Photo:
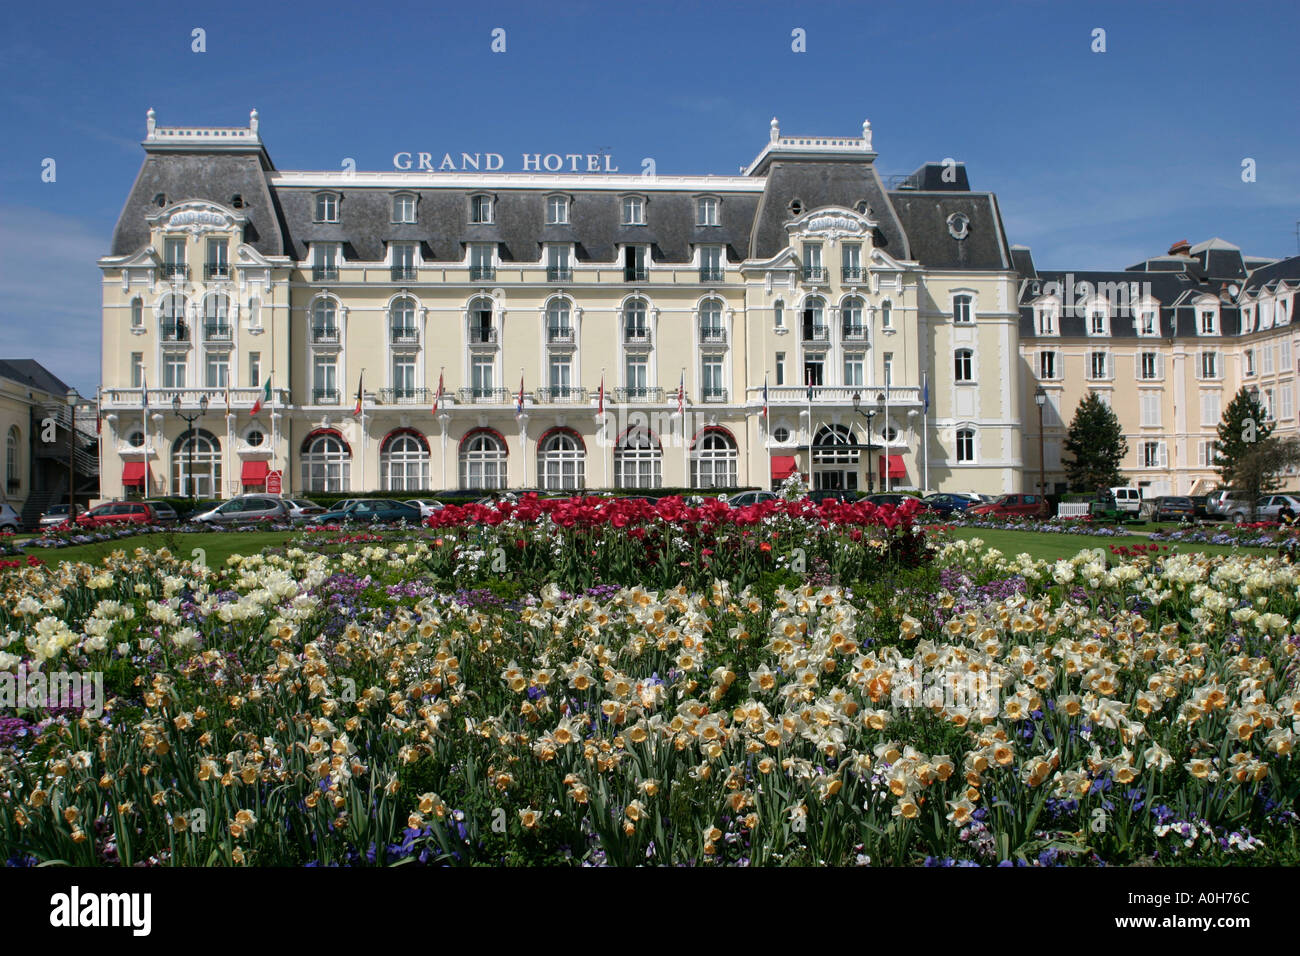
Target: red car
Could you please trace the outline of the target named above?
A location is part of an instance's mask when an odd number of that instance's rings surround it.
[[[148,503],[119,501],[102,504],[79,516],[76,520],[77,525],[84,527],[95,527],[118,524],[153,524],[158,522],[158,518],[153,508]]]
[[[1006,494],[987,504],[971,507],[966,513],[974,515],[1013,516],[1031,516],[1046,517],[1050,514],[1048,503],[1044,496],[1031,494]]]

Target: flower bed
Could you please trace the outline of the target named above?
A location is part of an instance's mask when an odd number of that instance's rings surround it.
[[[1133,532],[1118,525],[1107,525],[1094,523],[1090,516],[1060,519],[1047,519],[1013,516],[976,516],[956,512],[944,519],[945,524],[952,527],[965,527],[992,530],[1025,531],[1033,532],[1111,537],[1129,535]]]
[[[1229,546],[1256,547],[1272,547],[1293,544],[1300,539],[1300,529],[1293,526],[1282,526],[1275,522],[1257,522],[1241,525],[1221,524],[1207,527],[1201,526],[1155,532],[1149,537],[1154,541],[1189,543],[1206,543]]]
[[[117,555],[98,568],[83,564],[0,570],[0,670],[100,672],[108,704],[99,717],[81,700],[19,710],[0,724],[0,854],[13,864],[59,860],[78,865],[696,864],[959,864],[1296,863],[1299,775],[1293,751],[1300,711],[1296,658],[1300,650],[1300,568],[1269,557],[1086,552],[1052,564],[986,550],[978,539],[941,543],[931,563],[875,562],[863,576],[851,560],[820,583],[760,577],[754,584],[538,586],[488,578],[486,587],[446,557],[448,537],[483,533],[507,542],[523,519],[512,513],[495,524],[447,526],[408,541],[362,542],[329,555],[295,546],[206,569],[163,552]],[[749,525],[713,520],[711,511],[649,516],[633,528],[683,535],[698,565],[710,540],[734,545],[744,531],[782,537],[791,521],[830,548],[861,549],[878,526],[842,524],[822,511],[766,513]],[[531,521],[569,549],[605,541],[612,523],[581,513]]]

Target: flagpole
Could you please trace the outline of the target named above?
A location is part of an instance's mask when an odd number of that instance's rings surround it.
[[[768,375],[765,370],[763,401],[763,412],[762,416],[763,422],[764,442],[767,453],[767,476],[770,490],[776,491],[772,474],[772,458],[770,412],[768,396]]]
[[[926,495],[930,492],[928,480],[928,461],[929,457],[928,450],[928,373],[923,373],[923,420],[922,449],[924,456],[923,484]]]
[[[890,429],[889,398],[890,380],[891,376],[887,375],[885,383],[885,397],[884,424],[882,438],[886,459],[884,473],[884,492],[890,492],[892,473],[889,450],[890,440],[887,433]]]
[[[150,466],[149,453],[150,437],[148,427],[147,377],[142,374],[142,422],[144,442],[142,446],[144,465],[144,498],[149,499],[149,480]]]
[[[683,451],[683,488],[691,488],[689,467],[690,461],[689,457],[691,449],[688,444],[686,433],[685,404],[685,368],[682,367],[679,382],[679,411],[681,422],[682,445]]]
[[[527,475],[528,471],[528,460],[526,423],[524,419],[524,377],[525,369],[521,366],[521,383],[518,397],[517,420],[520,430],[520,441],[523,476],[522,488],[526,489],[528,485]]]
[[[813,398],[811,378],[811,373],[806,371],[806,393],[808,420],[807,440],[809,469],[809,490],[815,490],[815,468],[813,446],[814,442],[813,421]]]
[[[602,367],[601,376],[599,410],[599,435],[597,447],[600,451],[602,461],[604,489],[609,491],[608,462],[606,423],[604,416],[604,391],[605,367]]]
[[[366,451],[367,439],[365,427],[364,394],[363,390],[364,374],[364,367],[360,370],[359,381],[358,402],[360,426],[360,439],[361,453],[360,457],[361,473],[360,478],[361,490],[364,490],[365,482]]]

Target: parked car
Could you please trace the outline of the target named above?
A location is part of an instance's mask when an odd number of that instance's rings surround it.
[[[914,496],[897,493],[872,493],[862,497],[862,502],[868,502],[878,505],[886,505],[897,507],[910,498]]]
[[[214,508],[194,516],[193,521],[209,525],[232,525],[264,520],[275,521],[289,521],[290,507],[287,501],[278,497],[262,494],[247,494],[235,497]]]
[[[327,509],[308,499],[284,499],[289,507],[289,517],[291,521],[303,521],[312,516],[325,513]]]
[[[944,516],[962,512],[974,506],[977,502],[968,496],[952,493],[935,493],[921,499],[922,503],[930,510]]]
[[[403,503],[420,509],[423,518],[428,518],[435,512],[442,509],[444,506],[440,501],[429,499],[411,499]]]
[[[172,505],[163,501],[147,500],[144,502],[152,507],[159,523],[168,524],[178,523],[179,519],[178,514]]]
[[[38,522],[38,530],[43,530],[68,524],[70,504],[66,503],[51,506],[40,518]],[[78,504],[72,518],[84,513],[86,509]],[[3,518],[0,518],[0,525],[3,525]]]
[[[1194,519],[1200,520],[1212,517],[1207,509],[1208,495],[1196,495],[1190,497],[1194,510]]]
[[[421,510],[403,502],[386,499],[360,499],[344,510],[330,511],[312,518],[312,523],[320,525],[332,525],[345,523],[395,524],[402,522],[413,525],[419,525],[423,519]]]
[[[968,513],[978,515],[1005,516],[1032,516],[1047,517],[1049,513],[1048,502],[1044,496],[1035,494],[1005,494],[988,503],[968,508]]]
[[[1121,511],[1136,515],[1140,513],[1142,504],[1142,497],[1139,489],[1129,486],[1117,486],[1109,489],[1110,494],[1114,497],[1117,508]]]
[[[1121,511],[1115,498],[1107,489],[1099,492],[1089,503],[1089,517],[1100,522],[1118,522],[1127,517],[1131,517],[1131,512]]]
[[[1256,508],[1256,520],[1276,521],[1293,520],[1300,512],[1300,497],[1283,494],[1277,494],[1261,497],[1258,501]]]
[[[814,503],[819,505],[825,500],[837,500],[843,502],[856,502],[862,497],[859,492],[846,489],[819,489],[809,491],[806,497]]]
[[[7,504],[0,504],[0,532],[14,532],[18,531],[21,523],[21,517],[17,511],[11,506]]]
[[[732,508],[741,508],[757,504],[765,501],[776,500],[778,496],[774,492],[759,490],[742,492],[725,499],[726,503]]]
[[[1148,503],[1148,512],[1151,519],[1157,522],[1164,521],[1191,521],[1195,515],[1195,508],[1191,498],[1184,496],[1158,496]]]
[[[116,501],[102,504],[85,512],[76,519],[76,524],[83,527],[94,528],[119,524],[152,524],[157,522],[156,513],[150,504],[143,502]]]
[[[1209,493],[1206,497],[1206,510],[1211,517],[1230,518],[1237,512],[1248,514],[1250,510],[1250,504],[1248,500],[1234,493],[1229,489],[1220,489]]]

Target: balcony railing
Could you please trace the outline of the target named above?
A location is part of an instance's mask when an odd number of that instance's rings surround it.
[[[432,404],[434,390],[426,388],[383,388],[378,391],[378,403],[383,404],[414,405]]]
[[[566,282],[572,280],[572,271],[571,267],[565,266],[547,266],[547,280],[553,282]]]
[[[573,344],[574,340],[574,328],[565,326],[552,326],[547,328],[547,342],[553,344]]]
[[[339,270],[337,265],[329,264],[319,264],[312,267],[312,275],[313,281],[334,281],[339,279]]]
[[[825,325],[804,325],[802,329],[802,341],[807,342],[825,342],[829,341],[829,327]]]
[[[725,344],[727,340],[725,328],[705,326],[699,329],[700,340],[702,344]]]
[[[624,343],[628,345],[634,345],[649,346],[651,343],[650,329],[642,327],[625,327],[624,332]]]
[[[415,328],[401,327],[395,327],[390,329],[390,342],[394,344],[416,344],[418,341],[418,333]]]
[[[826,267],[809,265],[803,267],[803,279],[806,281],[826,281]]]
[[[390,276],[392,281],[412,281],[416,280],[418,275],[417,268],[413,265],[394,265],[390,267]]]
[[[866,339],[866,327],[863,325],[844,325],[842,328],[842,336],[847,341],[861,341]]]
[[[491,281],[495,279],[496,271],[493,266],[483,265],[470,266],[470,277],[471,281]]]
[[[702,401],[706,403],[724,403],[728,401],[728,391],[724,388],[704,388],[701,393]]]
[[[614,389],[614,400],[621,403],[626,402],[638,402],[655,403],[664,401],[664,390],[658,387],[640,386],[633,387],[619,387]]]
[[[859,266],[843,266],[841,272],[843,281],[859,281],[863,279],[863,269]]]
[[[208,323],[204,325],[204,336],[206,341],[213,342],[227,342],[231,340],[232,334],[232,328],[229,324],[219,323]]]
[[[883,385],[832,386],[814,385],[813,390],[813,404],[837,404],[852,408],[852,396],[857,392],[863,409],[877,407],[877,397],[887,394]],[[768,389],[768,400],[772,403],[789,403],[806,405],[808,401],[808,386],[773,386]],[[921,406],[921,388],[913,386],[892,386],[888,389],[887,401],[890,406]],[[763,386],[749,388],[750,400],[762,401]]]
[[[624,272],[624,281],[631,282],[643,282],[648,281],[648,270],[644,268],[625,267]]]
[[[340,393],[338,389],[334,388],[313,388],[312,395],[313,404],[322,405],[327,405],[338,404],[340,400]]]
[[[539,403],[562,404],[585,403],[588,399],[587,389],[576,386],[550,386],[537,389],[536,399]]]
[[[720,282],[724,280],[725,273],[723,269],[711,267],[701,267],[699,271],[699,282]]]
[[[228,263],[222,262],[207,262],[204,267],[204,277],[208,280],[219,278],[230,278],[230,267]]]
[[[460,403],[479,404],[502,404],[511,400],[515,393],[511,393],[509,389],[488,387],[471,387],[458,389],[458,394]]]
[[[471,327],[469,331],[469,338],[470,344],[475,345],[495,344],[497,340],[495,328],[487,327]]]
[[[161,265],[162,275],[166,278],[174,278],[183,279],[188,278],[188,268],[186,263],[180,263],[166,262]]]
[[[313,344],[337,344],[340,339],[340,332],[338,326],[314,326],[311,331]]]
[[[189,331],[187,325],[182,322],[165,322],[162,326],[162,341],[167,342],[185,342],[189,341]]]
[[[223,388],[173,388],[150,386],[149,391],[149,404],[152,409],[164,408],[170,410],[174,398],[179,397],[185,409],[198,408],[202,398],[207,397],[209,413],[217,409],[224,411],[227,390]],[[107,388],[100,392],[103,408],[141,410],[143,401],[140,387],[130,388]],[[231,387],[229,391],[231,406],[235,408],[249,408],[264,395],[262,387]],[[279,407],[287,406],[290,397],[287,389],[273,389],[274,404]]]

